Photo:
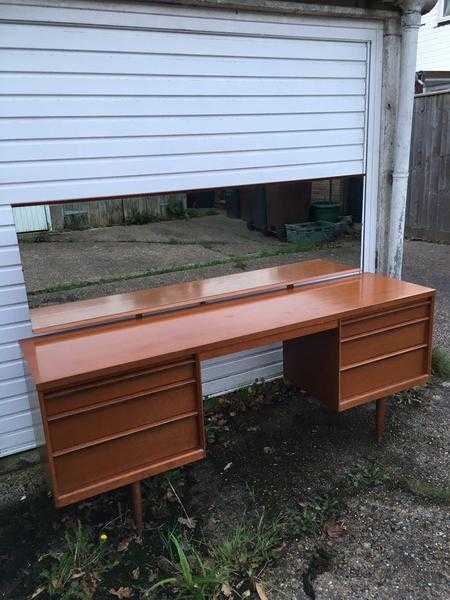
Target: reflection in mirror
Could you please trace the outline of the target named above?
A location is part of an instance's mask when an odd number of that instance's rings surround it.
[[[70,326],[76,315],[61,304],[81,301],[78,320],[109,318],[114,314],[129,316],[138,312],[145,314],[145,304],[174,302],[176,294],[186,294],[186,288],[165,288],[158,297],[145,295],[145,291],[184,282],[202,280],[317,259],[329,259],[353,268],[360,266],[363,178],[359,176],[315,181],[299,181],[151,196],[147,195],[15,208],[14,212],[34,330],[38,334]],[[215,280],[208,285],[220,289],[226,280]],[[188,294],[199,295],[193,287]]]
[[[281,183],[158,195],[147,195],[15,208],[14,212],[34,333],[46,334],[125,319],[145,317],[155,313],[194,305],[206,297],[210,301],[220,301],[220,295],[252,293],[271,288],[272,283],[304,281],[314,275],[359,268],[361,260],[361,226],[363,211],[363,176],[345,178]],[[201,371],[203,396],[213,396],[253,383],[258,379],[269,380],[280,376],[284,370],[282,345],[278,343],[203,361]]]

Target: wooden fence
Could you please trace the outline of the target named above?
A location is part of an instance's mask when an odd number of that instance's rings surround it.
[[[186,194],[182,193],[175,194],[147,195],[119,198],[113,198],[55,205],[50,205],[50,211],[53,230],[72,229],[78,229],[88,227],[105,227],[113,225],[132,224],[139,224],[166,217],[168,207],[173,203],[186,208]]]
[[[435,242],[450,242],[450,91],[446,91],[417,95],[415,99],[413,129],[410,164],[410,174],[407,205],[406,222],[406,232],[407,236]]]

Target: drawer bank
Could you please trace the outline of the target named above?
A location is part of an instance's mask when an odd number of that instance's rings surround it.
[[[126,485],[131,485],[135,522],[139,529],[143,526],[140,480],[205,457],[205,438],[200,369],[201,360],[276,342],[283,342],[284,376],[321,400],[330,410],[340,412],[375,400],[376,404],[376,430],[379,440],[384,432],[385,397],[426,381],[430,373],[434,289],[366,273],[330,261],[317,260],[284,266],[63,305],[32,310],[32,323],[36,336],[20,343],[38,394],[54,498],[59,507]]]

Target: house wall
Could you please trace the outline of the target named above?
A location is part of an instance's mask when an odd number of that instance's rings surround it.
[[[443,18],[443,4],[444,0],[438,0],[436,6],[427,14],[422,17],[422,24],[419,30],[417,61],[416,71],[450,71],[450,17]]]
[[[306,8],[317,16],[307,17],[225,12],[142,4],[101,3],[53,0],[0,3],[3,56],[4,82],[11,95],[2,97],[3,135],[7,137],[8,163],[4,168],[0,196],[1,211],[0,298],[4,304],[0,315],[0,449],[3,456],[36,445],[32,424],[37,412],[33,409],[17,340],[32,335],[11,204],[161,191],[336,176],[366,172],[364,247],[364,267],[374,269],[380,119],[382,24],[372,10],[367,12],[374,20],[363,20],[365,11],[357,9],[358,18],[345,19],[342,7],[335,19],[317,17],[318,7]],[[203,365],[206,394],[219,393],[258,376],[275,376],[281,369],[279,348],[267,348]],[[234,94],[224,80],[217,99],[211,91],[182,103],[174,97],[161,101],[159,93],[145,103],[136,78],[156,75],[148,69],[158,69],[158,85],[176,95],[187,88],[165,81],[168,64],[180,66],[180,61],[190,68],[174,76],[211,76],[204,89],[217,90],[217,75],[233,78]],[[183,142],[182,158],[148,158],[148,153],[159,152],[162,142],[170,155],[178,151]],[[179,27],[185,37],[169,45],[166,33]],[[252,87],[252,98],[243,98],[251,87],[246,80],[261,77],[265,82]],[[146,47],[148,31],[164,31],[150,40],[163,46]],[[118,77],[132,63],[136,70],[126,82]],[[205,144],[214,156],[199,158],[195,149],[205,149]],[[193,115],[177,117],[177,111],[190,105]],[[177,132],[177,139],[154,140],[168,132]],[[64,31],[46,28],[49,22],[59,23]],[[92,53],[95,60],[80,60],[83,52]],[[112,135],[121,138],[120,145],[103,137]],[[276,78],[276,86],[267,88],[271,76]],[[76,32],[80,27],[85,32],[77,42]],[[293,95],[293,79],[298,79],[297,92]],[[254,152],[256,138],[264,145]],[[170,172],[159,173],[170,161]],[[194,91],[200,82],[188,81]],[[289,80],[281,85],[283,71]],[[149,96],[154,96],[154,86],[149,86]],[[127,23],[122,37],[116,34]],[[192,47],[185,46],[189,35]],[[166,55],[174,51],[178,59]],[[236,150],[236,140],[244,145]],[[272,147],[277,139],[282,147]]]

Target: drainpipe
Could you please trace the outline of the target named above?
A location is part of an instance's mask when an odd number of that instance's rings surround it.
[[[388,244],[388,254],[387,275],[399,279],[401,275],[403,259],[403,246],[409,170],[410,150],[414,101],[415,74],[418,36],[422,12],[428,12],[436,2],[417,0],[404,0],[401,4],[402,9],[401,30],[401,50],[399,84],[399,93],[397,107],[397,117],[395,130],[393,175]]]

